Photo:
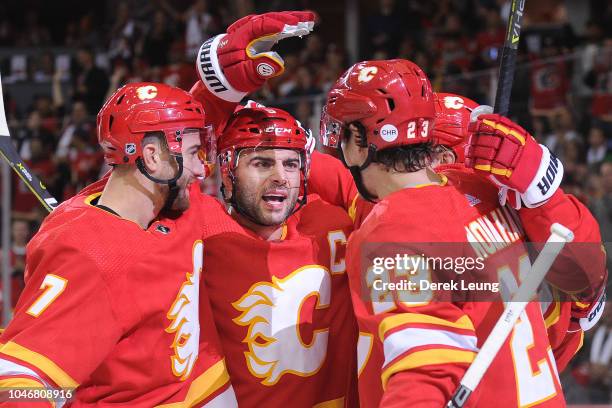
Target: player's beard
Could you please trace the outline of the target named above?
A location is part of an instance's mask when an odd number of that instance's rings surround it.
[[[270,211],[265,210],[265,202],[262,197],[267,190],[275,189],[273,187],[265,189],[260,193],[248,182],[243,184],[237,179],[234,187],[235,201],[237,206],[236,210],[240,213],[256,223],[265,226],[271,226],[282,225],[292,213],[297,203],[299,192],[299,188],[284,188],[287,193],[287,197],[283,202],[284,206],[282,210],[278,211]]]
[[[189,208],[190,204],[189,188],[192,181],[192,178],[188,169],[184,168],[182,175],[177,182],[177,187],[176,187],[178,191],[173,194],[168,188],[168,193],[166,206],[173,211],[181,212],[185,211]],[[168,201],[172,200],[172,202]]]

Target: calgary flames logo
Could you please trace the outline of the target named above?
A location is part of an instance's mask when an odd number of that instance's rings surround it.
[[[358,81],[361,82],[368,82],[374,78],[378,71],[377,67],[363,67],[359,72],[358,77]]]
[[[242,314],[233,321],[242,326],[248,326],[248,332],[243,342],[249,346],[245,355],[247,366],[254,376],[263,379],[262,384],[269,386],[276,384],[284,374],[289,373],[304,377],[313,375],[321,368],[326,356],[329,328],[314,330],[311,341],[307,344],[300,333],[300,318],[305,301],[312,296],[316,297],[315,309],[323,309],[329,307],[331,294],[331,276],[327,269],[318,265],[309,265],[299,269],[282,279],[273,278],[272,283],[263,282],[253,285],[248,292],[232,305]]]
[[[199,337],[200,329],[198,317],[199,291],[199,285],[203,262],[203,246],[202,241],[196,241],[193,247],[193,273],[187,273],[187,279],[183,284],[167,316],[172,321],[166,332],[176,334],[172,346],[175,354],[171,357],[172,363],[172,368],[174,375],[182,380],[188,378],[198,357],[199,345]]]
[[[148,85],[137,88],[136,92],[139,99],[144,101],[145,100],[152,99],[156,97],[157,95],[157,88],[151,85]]]
[[[444,100],[444,104],[447,109],[461,109],[464,105],[464,101],[462,98],[453,96],[445,96],[443,102]]]

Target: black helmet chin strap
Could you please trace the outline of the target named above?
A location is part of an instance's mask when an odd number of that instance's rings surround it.
[[[370,193],[365,186],[363,180],[362,171],[366,169],[374,161],[374,157],[377,150],[376,146],[373,144],[368,145],[368,155],[366,159],[362,165],[348,166],[345,159],[344,154],[340,145],[338,146],[338,150],[340,158],[344,165],[350,172],[355,182],[355,184],[360,195],[366,200],[373,203],[376,203],[378,198],[375,194]]]
[[[177,184],[177,182],[183,174],[184,167],[183,166],[183,158],[181,154],[175,155],[173,153],[172,157],[174,157],[178,165],[178,171],[175,177],[166,180],[157,178],[151,175],[147,170],[141,157],[138,157],[135,162],[138,169],[145,177],[154,182],[158,184],[167,185],[169,188],[169,193],[167,197],[166,201],[164,205],[164,209],[170,209],[172,205],[178,196],[179,190],[180,190]]]

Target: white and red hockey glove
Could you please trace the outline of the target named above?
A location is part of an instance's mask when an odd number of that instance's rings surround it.
[[[279,54],[271,50],[276,43],[285,38],[307,35],[311,32],[314,26],[315,14],[307,11],[285,11],[245,16],[231,25],[227,30],[226,34],[220,34],[205,41],[200,48],[196,63],[199,76],[210,92],[222,99],[229,102],[238,102],[246,95],[260,88],[266,80],[279,75],[284,71],[284,61]]]
[[[559,188],[564,172],[562,164],[545,146],[538,144],[532,136],[524,129],[507,118],[497,114],[485,114],[480,116],[469,125],[469,139],[466,149],[465,165],[491,175],[491,179],[500,186],[500,202],[503,206],[508,201],[514,208],[519,209],[522,203],[529,208],[537,207],[545,203],[554,193]]]

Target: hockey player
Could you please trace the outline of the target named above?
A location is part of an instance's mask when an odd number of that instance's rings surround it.
[[[187,93],[161,84],[130,84],[115,93],[99,114],[99,136],[108,163],[115,166],[111,176],[93,184],[54,211],[31,244],[27,274],[28,286],[20,300],[14,320],[1,338],[0,370],[3,387],[31,387],[60,391],[73,391],[73,406],[113,403],[118,405],[150,407],[162,404],[173,406],[236,406],[236,401],[218,345],[205,290],[198,291],[202,270],[202,237],[208,223],[222,218],[225,210],[215,201],[203,196],[193,181],[206,173],[199,156],[204,120],[202,105]],[[306,34],[313,28],[313,13],[281,12],[246,17],[233,24],[213,53],[204,48],[199,66],[212,88],[194,87],[193,93],[207,106],[207,123],[220,124],[226,120],[237,102],[227,102],[214,95],[252,91],[283,69],[282,58],[269,50],[274,42],[264,41]],[[35,402],[27,399],[21,406],[31,407]],[[55,394],[59,399],[70,396],[64,392]],[[217,75],[216,71],[228,73],[228,77]]]
[[[204,241],[204,256],[207,272],[204,277],[206,288],[210,294],[213,313],[239,404],[246,407],[282,407],[289,403],[296,407],[328,406],[333,407],[356,406],[356,364],[355,355],[357,332],[352,310],[344,257],[346,241],[353,224],[342,208],[329,205],[314,195],[307,195],[307,177],[309,165],[306,132],[293,117],[278,108],[253,107],[239,110],[230,118],[218,144],[224,196],[231,207],[232,218],[228,222],[212,224]]]
[[[231,208],[231,215],[207,220],[204,234],[205,286],[211,297],[211,304],[234,388],[240,407],[283,407],[288,404],[298,407],[326,406],[333,407],[356,406],[355,364],[356,324],[352,313],[344,257],[346,241],[353,225],[343,210],[325,203],[316,196],[307,194],[307,178],[309,163],[304,129],[286,112],[250,104],[248,108],[240,110],[238,102],[267,79],[283,72],[283,60],[270,49],[274,42],[289,36],[306,34],[312,29],[314,14],[307,12],[284,12],[245,17],[228,28],[227,33],[207,40],[200,49],[197,65],[201,80],[190,90],[217,119],[237,109],[227,122],[217,121],[217,129],[223,129],[218,145],[224,195]]]
[[[350,238],[347,258],[354,304],[360,327],[360,399],[363,406],[442,406],[446,402],[503,308],[500,303],[481,302],[437,303],[425,299],[420,305],[405,302],[407,293],[375,292],[370,300],[363,296],[362,289],[371,290],[376,279],[366,268],[379,253],[369,243],[390,241],[412,243],[415,257],[429,252],[417,242],[472,242],[477,228],[493,223],[495,231],[478,231],[479,242],[491,249],[486,263],[491,267],[500,267],[499,262],[514,258],[514,268],[529,270],[528,258],[516,252],[523,246],[491,246],[496,236],[519,242],[524,239],[523,229],[512,214],[498,205],[496,187],[471,172],[456,171],[437,174],[428,169],[434,155],[430,131],[434,115],[434,104],[429,83],[422,71],[411,62],[397,61],[366,62],[355,65],[344,74],[329,94],[324,121],[324,139],[342,145],[343,156],[363,197],[378,202],[359,230]],[[482,406],[499,400],[501,390],[512,390],[503,399],[510,406],[533,404],[556,406],[564,403],[552,356],[547,350],[548,344],[541,315],[536,304],[530,304],[512,336],[500,351],[487,375],[470,401]],[[517,134],[527,141],[526,147],[514,151],[515,162],[507,163],[508,155],[499,161],[520,176],[505,182],[507,187],[529,193],[539,202],[551,199],[554,188],[544,195],[525,187],[534,185],[538,169],[546,169],[551,160],[542,152],[528,135],[515,129],[508,138]],[[592,301],[606,278],[602,261],[593,273],[580,276],[587,285],[581,296]],[[491,150],[477,149],[475,156],[480,159],[498,147],[485,138]],[[384,272],[393,279],[407,273],[396,269]],[[558,285],[568,284],[558,274],[552,277]]]
[[[208,403],[236,405],[206,300],[199,297],[199,283],[202,271],[202,233],[191,226],[210,207],[219,207],[215,200],[195,200],[190,207],[189,185],[206,172],[199,154],[204,126],[204,112],[200,103],[183,90],[156,83],[136,83],[120,88],[105,104],[98,116],[98,135],[107,163],[114,167],[109,177],[59,206],[46,220],[28,246],[28,261],[25,274],[26,286],[17,306],[15,317],[1,336],[0,369],[2,387],[37,389],[38,403],[43,404],[46,395],[54,396],[59,407],[69,398],[74,406],[112,404],[135,407],[151,407],[166,403],[184,406],[204,405]],[[9,403],[36,404],[31,394],[8,395]]]
[[[605,296],[603,292],[592,303],[577,302],[565,293],[550,285],[543,285],[540,295],[540,299],[548,334],[559,372],[563,370],[582,345],[585,330],[593,326],[603,311]],[[501,186],[501,200],[516,209],[525,228],[529,240],[533,242],[544,241],[552,223],[559,222],[570,227],[576,234],[576,241],[589,245],[601,242],[601,237],[595,220],[586,207],[574,197],[563,193],[560,188],[549,201],[535,208],[521,207],[522,200],[518,192]],[[468,129],[472,112],[481,105],[461,95],[445,93],[434,93],[436,117],[432,135],[434,143],[435,157],[432,163],[437,172],[457,170],[470,171],[464,167],[465,150],[468,143]],[[358,228],[374,205],[359,196],[353,179],[341,163],[327,155],[314,152],[310,181],[311,189],[328,201],[346,208]],[[566,264],[568,274],[578,274],[581,267],[588,271],[593,269],[588,264],[578,265]]]

